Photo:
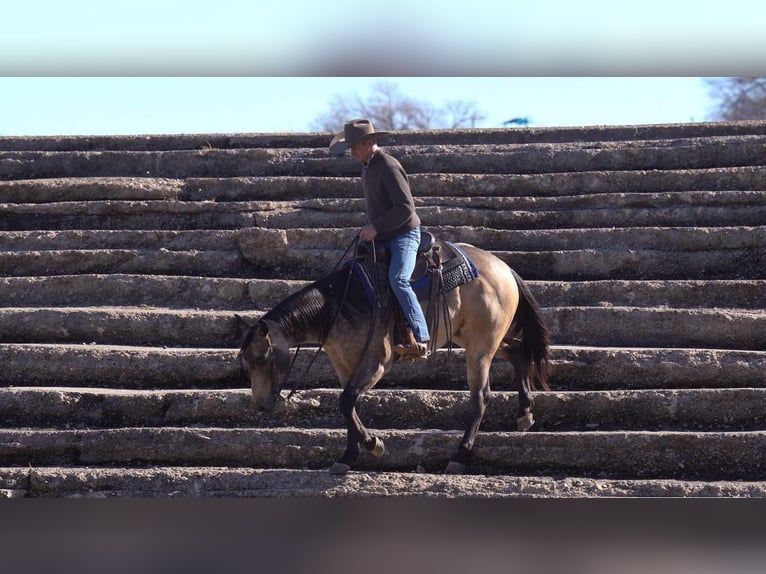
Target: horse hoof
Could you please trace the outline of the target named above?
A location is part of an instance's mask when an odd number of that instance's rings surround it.
[[[343,463],[339,462],[335,462],[330,468],[328,472],[333,475],[339,476],[344,475],[348,473],[350,469],[350,465]]]
[[[372,455],[379,458],[385,455],[385,446],[383,441],[379,437],[375,437],[375,443],[374,447],[369,451]]]
[[[449,462],[445,469],[444,474],[452,474],[454,475],[459,474],[464,474],[466,469],[466,465],[464,464],[453,461],[449,461]]]
[[[535,422],[532,414],[529,413],[517,418],[517,428],[519,432],[524,432],[528,430],[533,426]]]

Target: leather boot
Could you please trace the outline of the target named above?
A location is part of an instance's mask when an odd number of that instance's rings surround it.
[[[398,355],[400,360],[413,361],[426,361],[430,355],[427,342],[417,342],[412,331],[407,330],[407,334],[408,342],[403,344],[395,345],[393,349],[396,354]]]

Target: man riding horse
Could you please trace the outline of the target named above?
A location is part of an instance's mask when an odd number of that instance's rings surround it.
[[[390,261],[388,275],[391,288],[401,308],[408,325],[406,343],[394,345],[394,351],[403,360],[422,361],[428,359],[430,338],[426,319],[410,282],[416,262],[417,250],[421,240],[420,220],[416,211],[406,172],[397,159],[380,148],[375,139],[391,132],[375,131],[370,119],[356,119],[345,123],[343,132],[334,137],[330,145],[330,152],[339,156],[349,149],[352,157],[362,163],[361,178],[367,211],[367,224],[362,227],[358,234],[364,241],[373,241],[390,250]]]

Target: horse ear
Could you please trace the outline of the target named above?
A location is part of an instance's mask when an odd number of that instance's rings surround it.
[[[252,327],[255,324],[246,318],[236,313],[234,315],[236,321],[238,325],[243,325],[248,328]]]

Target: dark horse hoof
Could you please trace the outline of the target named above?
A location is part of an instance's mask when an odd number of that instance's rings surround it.
[[[528,413],[518,418],[517,419],[517,428],[519,432],[525,432],[531,429],[535,423],[532,413]]]
[[[375,437],[375,443],[372,449],[369,449],[369,452],[374,456],[378,458],[383,457],[385,453],[385,446],[383,441],[379,437]]]

